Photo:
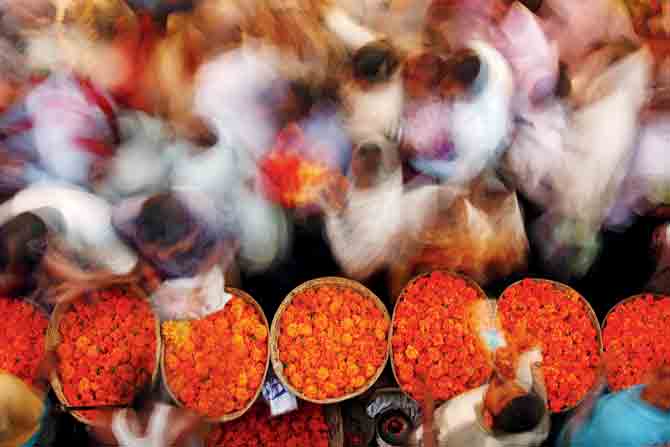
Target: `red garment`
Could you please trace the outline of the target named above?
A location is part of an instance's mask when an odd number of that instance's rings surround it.
[[[117,102],[126,107],[153,113],[152,101],[146,96],[153,90],[151,85],[147,85],[149,80],[148,73],[149,61],[159,41],[161,34],[157,28],[151,16],[142,12],[138,16],[140,24],[138,29],[120,30],[113,44],[118,47],[125,56],[131,69],[127,79],[111,92]]]

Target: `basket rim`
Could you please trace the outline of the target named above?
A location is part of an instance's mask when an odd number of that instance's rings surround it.
[[[408,281],[401,291],[396,299],[393,311],[393,316],[390,330],[389,341],[389,349],[391,356],[390,362],[393,376],[401,392],[414,401],[420,402],[405,390],[400,381],[397,374],[394,359],[392,341],[394,333],[394,324],[396,320],[397,309],[405,292],[411,288],[418,280],[437,272],[446,274],[453,277],[462,279],[465,281],[477,291],[480,297],[479,300],[487,300],[488,296],[475,280],[463,274],[446,269],[433,269],[417,275]],[[435,399],[435,405],[437,406],[447,401]]]
[[[154,369],[151,378],[151,383],[155,384],[159,377],[160,355],[162,348],[160,333],[160,321],[153,308],[146,293],[138,286],[134,284],[114,284],[114,285],[88,290],[82,293],[82,296],[96,290],[107,290],[121,287],[131,289],[133,295],[147,303],[155,322],[156,348]],[[77,300],[81,299],[81,295],[76,299],[63,303],[58,303],[55,307],[50,317],[45,338],[45,347],[46,351],[55,351],[62,342],[62,338],[60,332],[60,322],[63,317]],[[57,369],[49,376],[49,381],[53,390],[61,404],[65,406],[69,406],[69,402],[62,388],[62,383]],[[69,413],[80,422],[93,427],[107,427],[108,423],[96,422],[86,417],[79,411],[70,411]]]
[[[270,352],[269,339],[268,335],[267,344],[267,350],[263,377],[257,390],[246,406],[239,410],[216,418],[202,417],[206,422],[213,423],[223,423],[232,421],[241,417],[249,410],[258,399],[261,393],[268,373]],[[167,374],[164,363],[165,361],[165,349],[168,342],[162,342],[162,347],[160,355],[160,367],[162,383],[171,399],[181,408],[188,408],[176,395],[170,387]],[[253,306],[260,314],[267,330],[269,330],[269,326],[268,321],[261,307],[258,303],[252,296],[240,289],[230,287],[226,287],[225,291],[242,299]],[[161,331],[161,339],[162,337],[162,329]],[[222,308],[217,313],[223,310]]]
[[[280,382],[292,393],[302,400],[317,404],[336,404],[360,396],[369,390],[381,376],[389,359],[388,340],[390,329],[387,333],[387,341],[383,344],[387,347],[385,357],[374,375],[359,389],[340,397],[319,400],[310,398],[294,388],[283,374],[284,364],[280,359],[278,343],[280,334],[280,323],[284,312],[291,303],[295,296],[309,289],[326,285],[332,285],[350,288],[372,300],[378,308],[382,311],[390,326],[392,321],[387,308],[378,296],[358,281],[346,278],[334,276],[330,276],[312,279],[297,286],[285,297],[276,312],[272,322],[270,342],[270,353],[273,369]]]
[[[643,292],[641,293],[635,294],[628,297],[622,299],[612,306],[605,316],[603,320],[602,328],[603,332],[607,324],[608,318],[610,314],[622,305],[647,296],[651,296],[655,300],[659,300],[667,298],[670,299],[670,295],[666,295],[657,293],[647,292]]]
[[[647,292],[641,292],[633,295],[622,299],[613,306],[607,313],[604,319],[603,318],[602,330],[604,334],[608,319],[611,313],[620,307],[620,306],[638,299],[644,298],[646,296],[651,296],[655,301],[663,299],[670,299],[670,295],[666,295],[657,293]],[[603,353],[607,352],[603,336]],[[610,386],[608,379],[607,381],[608,387]],[[608,373],[605,378],[609,377]]]
[[[530,280],[548,283],[563,289],[567,289],[579,297],[581,301],[585,306],[590,319],[596,331],[599,350],[599,358],[602,358],[604,353],[604,345],[601,325],[593,308],[587,299],[583,295],[573,288],[566,284],[554,280],[535,277],[528,277],[516,281],[505,288],[496,300],[496,309],[500,301],[504,299],[505,292],[515,286],[517,286],[524,281]],[[574,405],[566,408],[560,411],[556,411],[548,410],[553,414],[565,414],[580,406],[588,396],[598,385],[598,381],[596,379],[593,384],[580,400]]]

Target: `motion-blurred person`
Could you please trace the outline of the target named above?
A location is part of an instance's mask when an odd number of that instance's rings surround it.
[[[670,295],[670,224],[667,223],[655,229],[653,233],[651,248],[653,258],[656,260],[656,267],[654,272],[646,285],[645,289],[651,292],[667,295]]]
[[[354,149],[349,176],[351,185],[344,190],[337,182],[324,192],[324,204],[326,233],[334,256],[346,275],[359,279],[365,279],[378,272],[386,270],[390,274],[388,278],[394,293],[404,278],[395,272],[404,272],[404,265],[414,252],[419,233],[434,212],[439,198],[439,187],[427,186],[405,191],[402,180],[402,173],[397,152],[390,143],[377,144],[369,142]],[[413,210],[409,215],[406,210]]]
[[[149,281],[147,286],[154,295],[154,304],[161,317],[170,319],[203,316],[222,307],[229,296],[223,291],[225,274],[235,258],[237,245],[232,232],[221,224],[219,216],[211,202],[205,195],[194,192],[167,192],[148,197],[133,198],[121,203],[114,212],[114,226],[121,236],[136,249],[142,260],[140,269]],[[184,293],[184,289],[189,289],[190,293]]]
[[[422,140],[436,141],[444,145],[440,140],[427,137],[447,131],[446,149],[439,148],[431,153],[418,153],[410,161],[415,169],[444,183],[455,185],[466,185],[486,168],[495,164],[500,155],[506,150],[510,142],[512,123],[511,101],[514,88],[513,72],[506,60],[496,49],[482,41],[471,41],[468,49],[457,52],[447,60],[446,74],[439,84],[444,103],[433,112],[422,113],[421,107],[405,124],[407,130],[403,132],[409,145],[422,146]],[[435,103],[427,103],[426,108],[436,108]]]
[[[434,423],[437,434],[438,445],[451,445],[481,447],[510,446],[540,446],[549,436],[550,422],[543,376],[538,361],[541,357],[539,350],[531,350],[520,357],[517,372],[517,380],[507,382],[495,374],[490,383],[460,395],[437,408],[434,415]],[[413,446],[422,441],[424,435],[422,426],[414,433]]]
[[[91,185],[94,192],[115,204],[122,200],[137,196],[151,195],[167,189],[169,185],[171,171],[175,166],[185,155],[188,143],[180,139],[176,139],[168,124],[158,118],[150,116],[140,111],[127,111],[119,115],[119,123],[121,142],[113,158],[109,161],[105,175],[99,176],[98,181]]]
[[[614,393],[610,393],[595,397],[582,404],[577,413],[562,430],[558,445],[579,447],[608,445],[626,447],[645,447],[670,444],[670,366],[664,365],[651,373],[645,384]]]
[[[608,44],[623,40],[629,40],[639,45],[640,40],[635,31],[626,4],[622,2],[606,0],[595,0],[587,3],[576,0],[543,0],[537,13],[543,20],[545,29],[551,39],[556,41],[560,50],[560,59],[569,64],[579,64],[581,59],[589,53],[593,46],[601,42]]]
[[[0,207],[0,223],[2,227],[3,262],[5,266],[4,284],[8,292],[15,293],[34,285],[34,274],[41,271],[48,282],[63,283],[53,291],[55,298],[66,300],[77,295],[82,290],[104,281],[120,280],[131,274],[137,263],[137,258],[133,251],[118,238],[112,226],[110,205],[100,198],[77,188],[65,186],[41,185],[24,189]]]
[[[644,102],[644,95],[639,94],[649,89],[650,55],[646,49],[637,50],[627,45],[609,46],[594,51],[580,66],[570,70],[570,88],[569,105],[557,97],[538,107],[527,110],[518,126],[514,143],[506,154],[505,169],[520,192],[542,207],[546,214],[532,226],[540,255],[549,269],[564,277],[579,276],[587,272],[598,253],[598,238],[600,230],[614,206],[633,155],[638,129],[638,117]]]
[[[46,414],[45,395],[43,391],[28,385],[13,375],[2,372],[0,376],[0,447],[32,447],[39,444],[42,419]]]
[[[203,426],[202,420],[193,412],[164,403],[164,396],[156,396],[146,389],[136,396],[130,408],[116,411],[112,417],[111,427],[114,437],[119,446],[128,447],[200,447],[204,445],[202,434]]]
[[[463,273],[474,279],[483,286],[511,275],[523,273],[527,268],[530,248],[524,224],[521,206],[515,192],[509,189],[489,171],[474,181],[470,189],[455,195],[453,199],[438,203],[438,210],[434,220],[426,222],[418,237],[417,243],[419,247],[416,253],[404,266],[403,278],[398,280],[402,287],[416,273],[437,269],[444,269]],[[401,275],[401,269],[396,274]]]
[[[115,105],[111,98],[90,82],[79,77],[62,73],[54,73],[45,80],[37,84],[27,95],[22,102],[17,104],[5,113],[0,120],[0,130],[2,134],[2,145],[13,156],[21,157],[29,162],[23,173],[25,183],[30,184],[46,180],[58,180],[86,187],[99,176],[104,174],[107,164],[113,155],[119,136]]]
[[[456,51],[466,48],[468,43],[474,40],[484,41],[490,44],[496,40],[498,35],[497,24],[506,12],[507,4],[501,0],[433,0],[428,9],[425,31],[427,42],[443,50]]]
[[[514,103],[515,114],[522,113],[526,109],[540,103],[548,97],[552,96],[560,77],[559,50],[557,43],[551,40],[546,33],[539,18],[535,15],[521,2],[514,2],[501,22],[499,26],[501,37],[496,46],[507,59],[514,72],[516,88]]]

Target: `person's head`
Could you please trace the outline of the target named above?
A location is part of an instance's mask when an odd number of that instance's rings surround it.
[[[487,420],[490,425],[488,428],[496,432],[511,434],[526,432],[535,428],[541,421],[547,411],[544,402],[540,396],[533,392],[528,392],[516,382],[502,379],[496,375],[492,380],[487,390],[484,401],[484,412],[488,414]]]
[[[0,227],[0,267],[3,271],[21,275],[30,275],[40,263],[44,255],[48,233],[48,227],[42,219],[33,213],[28,212],[17,215]]]
[[[409,57],[404,64],[403,75],[405,86],[411,98],[421,99],[432,94],[439,85],[441,81],[447,74],[447,66],[445,58],[433,51],[425,51]]]
[[[372,188],[381,182],[396,168],[397,160],[397,153],[384,145],[373,142],[366,142],[357,146],[352,153],[351,168],[351,173],[356,187],[362,189]]]
[[[360,48],[353,56],[353,72],[356,79],[372,83],[382,82],[389,80],[400,64],[399,59],[395,51],[391,45],[384,41],[375,41]]]
[[[449,57],[446,64],[446,68],[447,74],[442,81],[440,86],[440,90],[444,96],[449,97],[457,96],[473,89],[478,78],[482,70],[482,61],[477,53],[470,49],[464,49],[456,52]]]
[[[520,0],[520,3],[524,5],[527,9],[536,14],[538,13],[542,6],[543,2],[542,0]]]
[[[665,364],[653,371],[642,394],[642,398],[647,402],[663,411],[670,412],[670,364]]]
[[[156,257],[161,260],[166,260],[189,252],[192,248],[197,237],[198,229],[193,217],[187,208],[174,194],[166,193],[161,193],[150,198],[144,203],[136,220],[138,238],[141,250],[150,257]]]

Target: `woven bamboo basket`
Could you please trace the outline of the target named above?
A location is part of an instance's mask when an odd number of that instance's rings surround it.
[[[269,365],[269,346],[268,348],[268,354],[266,357],[264,374],[260,384],[253,397],[244,408],[232,413],[227,414],[215,419],[205,418],[209,423],[223,423],[232,421],[244,415],[253,405],[258,399],[262,391]],[[226,288],[226,292],[242,299],[253,306],[261,316],[266,329],[270,328],[266,317],[262,309],[255,299],[245,292],[241,290],[233,288]],[[161,373],[161,377],[166,390],[173,401],[181,407],[185,407],[170,387],[164,363],[165,353],[165,346],[163,343],[160,357]]]
[[[363,387],[349,394],[336,398],[332,398],[320,400],[309,398],[292,386],[287,378],[284,374],[284,364],[280,359],[278,343],[281,330],[281,319],[285,310],[290,304],[295,296],[306,290],[317,287],[326,286],[332,286],[348,288],[352,289],[372,300],[375,304],[382,312],[386,319],[390,321],[390,317],[385,305],[382,302],[374,293],[361,284],[355,281],[338,277],[324,277],[305,282],[291,291],[286,297],[279,307],[272,322],[270,341],[270,353],[273,367],[276,374],[279,379],[289,391],[303,400],[319,404],[333,404],[345,401],[356,397],[368,391],[379,378],[382,374],[388,360],[388,349],[385,358],[375,374]]]
[[[407,283],[396,300],[393,313],[393,318],[390,331],[389,340],[389,350],[391,354],[391,364],[393,376],[401,391],[409,397],[413,399],[414,398],[404,390],[398,377],[394,362],[392,340],[397,309],[401,301],[401,297],[420,279],[430,275],[434,272],[441,272],[454,277],[462,279],[479,293],[480,299],[484,301],[487,299],[487,295],[475,281],[464,275],[446,270],[437,269],[422,273],[416,276]],[[436,407],[444,401],[436,401],[435,403]]]
[[[590,319],[596,331],[599,349],[599,355],[603,356],[603,342],[601,326],[595,312],[589,302],[580,294],[570,287],[562,283],[551,280],[539,278],[526,278],[526,280],[531,279],[535,281],[539,281],[551,284],[557,288],[575,293],[585,305]],[[588,392],[574,405],[559,412],[555,412],[555,414],[564,414],[578,407],[590,393],[591,390],[597,386],[597,380],[593,385],[592,389]],[[522,282],[524,280],[520,280],[510,285],[502,292],[501,297],[503,296],[508,289]],[[496,323],[502,334],[502,325],[498,315]]]
[[[619,302],[609,310],[605,317],[603,321],[602,328],[603,333],[607,325],[608,319],[611,313],[620,306],[630,302],[648,295],[652,296],[654,300],[658,300],[668,298],[670,298],[670,296],[652,293],[640,293],[642,294],[637,294],[630,297],[624,299]],[[606,348],[603,341],[603,348],[606,353]]]
[[[55,351],[58,347],[62,340],[59,330],[61,319],[71,307],[72,302],[69,302],[56,305],[51,316],[47,330],[46,339],[46,351]],[[160,327],[160,322],[158,317],[154,313],[156,342],[156,351],[155,366],[152,375],[152,383],[155,383],[159,376],[159,370],[161,346]],[[57,373],[55,372],[51,374],[50,381],[52,387],[61,404],[67,407],[70,404],[63,391],[62,384]],[[122,288],[136,296],[142,299],[148,300],[147,296],[141,288],[134,284],[118,284],[106,288]],[[108,424],[91,420],[78,411],[72,411],[71,414],[79,421],[87,425],[98,427],[106,427]]]

